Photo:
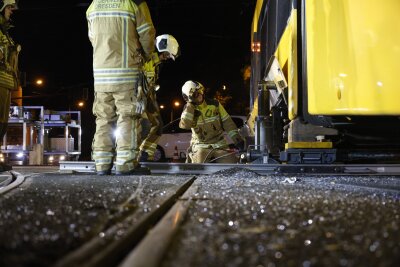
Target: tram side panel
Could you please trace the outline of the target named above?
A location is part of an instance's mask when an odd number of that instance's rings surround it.
[[[273,152],[272,156],[291,163],[326,163],[377,158],[397,161],[399,157],[400,139],[400,105],[397,104],[400,94],[395,75],[400,68],[400,23],[396,18],[396,10],[400,10],[400,1],[390,0],[383,5],[377,0],[331,1],[305,0],[301,1],[290,0],[284,1],[258,0],[252,25],[252,63],[251,96],[252,112],[248,124],[254,131],[256,144],[262,141],[261,135],[270,135],[268,148]],[[269,117],[261,117],[259,93],[265,92]],[[270,120],[266,127],[259,121]],[[273,87],[264,85],[271,82],[277,86]],[[283,132],[281,136],[273,136],[277,132]]]

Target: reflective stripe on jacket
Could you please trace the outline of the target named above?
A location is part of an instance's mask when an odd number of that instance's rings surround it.
[[[224,108],[217,100],[208,100],[210,99],[204,101],[201,105],[196,106],[190,103],[187,103],[183,111],[179,126],[184,129],[192,129],[192,137],[191,144],[196,145],[211,146],[214,148],[228,145],[224,137],[225,130],[234,141],[239,135],[236,125]]]
[[[95,91],[102,92],[111,92],[129,90],[133,88],[137,81],[139,72],[142,65],[143,58],[148,59],[155,48],[155,29],[153,25],[148,7],[146,1],[130,0],[94,0],[89,7],[86,14],[88,23],[89,38],[93,47],[93,66]]]

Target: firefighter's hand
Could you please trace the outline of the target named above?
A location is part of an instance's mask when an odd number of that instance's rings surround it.
[[[144,113],[146,109],[147,103],[147,97],[143,91],[143,87],[142,86],[138,86],[138,92],[136,106],[135,113],[136,115],[140,115]]]
[[[235,136],[235,138],[233,138],[234,143],[237,148],[241,151],[243,151],[245,147],[244,148],[245,144],[244,140],[240,135],[236,135],[238,136]]]
[[[138,101],[136,105],[136,107],[135,114],[137,115],[141,115],[145,112],[146,104],[147,104],[145,100],[141,101]]]
[[[193,100],[193,96],[188,95],[190,96],[184,98],[184,100],[188,103],[193,104],[194,98]]]
[[[199,98],[192,97],[194,96],[189,96],[189,98],[187,102],[196,106],[200,104],[201,104],[198,99]]]
[[[235,145],[238,149],[240,151],[244,151],[245,149],[245,144],[244,140],[239,141],[241,142],[235,143]]]

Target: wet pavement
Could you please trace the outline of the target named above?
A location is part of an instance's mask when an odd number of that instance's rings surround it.
[[[179,266],[269,266],[399,266],[400,260],[400,177],[370,176],[281,176],[277,175],[260,176],[253,172],[236,168],[219,172],[213,175],[199,176],[194,184],[199,188],[188,210],[187,217],[170,247],[162,266],[166,267]],[[99,177],[92,175],[68,175],[56,173],[30,176],[20,187],[0,197],[0,266],[51,266],[66,254],[96,236],[100,236],[107,227],[125,217],[128,212],[134,211],[137,218],[156,208],[166,191],[186,181],[190,176],[178,176],[174,175],[139,177],[130,176],[122,177],[113,176]],[[125,234],[121,225],[120,235]]]

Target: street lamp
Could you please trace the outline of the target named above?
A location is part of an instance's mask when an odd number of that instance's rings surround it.
[[[178,101],[174,101],[174,102],[171,108],[171,122],[173,121],[174,117],[174,108],[176,108],[180,107],[181,103]]]
[[[37,79],[35,82],[36,85],[38,86],[42,86],[44,83],[45,82],[41,79]]]

